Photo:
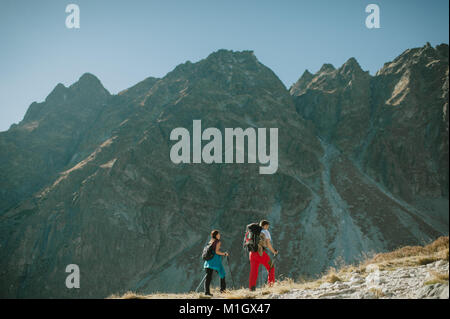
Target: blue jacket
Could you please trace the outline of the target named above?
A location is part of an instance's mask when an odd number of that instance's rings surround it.
[[[220,277],[220,278],[224,278],[226,274],[222,262],[222,256],[218,255],[214,252],[214,257],[211,259],[210,260],[206,260],[204,264],[204,268],[209,268],[217,271]]]

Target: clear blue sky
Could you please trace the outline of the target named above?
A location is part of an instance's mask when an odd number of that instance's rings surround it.
[[[258,59],[273,70],[288,88],[307,69],[314,73],[326,62],[339,66],[352,56],[358,60],[362,68],[374,74],[384,63],[390,61],[406,49],[424,45],[428,40],[433,46],[449,41],[449,0],[366,0],[311,0],[307,1],[259,0],[127,0],[41,0],[37,1],[19,0],[0,0],[0,132],[22,119],[29,105],[34,101],[42,101],[59,82],[69,86],[87,71],[96,75],[110,92],[114,93],[131,86],[149,76],[162,77],[177,65],[188,60],[195,62],[222,48],[236,50],[254,50]],[[79,4],[81,14],[81,29],[65,28],[65,6],[71,3]],[[381,13],[381,29],[367,29],[365,6],[371,3],[379,4]]]

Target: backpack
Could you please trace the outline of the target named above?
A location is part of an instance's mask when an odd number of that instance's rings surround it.
[[[255,223],[254,223],[247,225],[246,230],[246,232],[244,238],[243,248],[247,250],[249,252],[257,252],[258,250],[258,246],[260,239],[260,235],[262,228],[259,224]]]
[[[202,259],[206,261],[210,260],[214,257],[216,244],[217,240],[210,242],[204,246],[202,254]]]

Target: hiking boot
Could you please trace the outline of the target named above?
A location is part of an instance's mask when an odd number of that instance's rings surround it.
[[[210,297],[214,296],[209,292],[205,292],[206,297],[207,296],[212,296]]]
[[[255,291],[256,289],[256,287],[254,286],[250,288],[250,291]]]

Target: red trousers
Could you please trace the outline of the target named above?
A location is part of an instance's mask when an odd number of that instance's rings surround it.
[[[264,251],[262,256],[259,255],[258,252],[250,252],[249,256],[251,269],[250,270],[249,284],[249,288],[255,287],[256,285],[259,269],[260,264],[264,265],[268,272],[268,283],[274,283],[275,281],[275,269],[273,266],[272,269],[269,265],[270,258],[268,254]]]

